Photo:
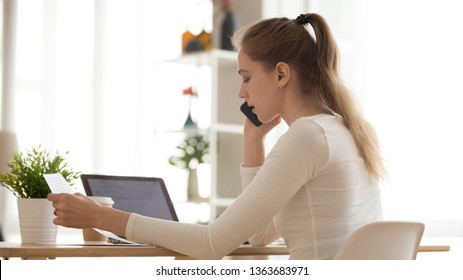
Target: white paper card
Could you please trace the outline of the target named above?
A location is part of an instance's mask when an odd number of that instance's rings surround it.
[[[98,232],[103,235],[107,236],[107,237],[118,241],[123,243],[134,244],[142,245],[143,244],[133,242],[120,237],[110,232],[94,228],[94,230]]]
[[[70,185],[60,173],[57,173],[53,174],[45,174],[43,175],[46,181],[52,192],[53,193],[69,193],[73,194],[75,192],[74,191]]]

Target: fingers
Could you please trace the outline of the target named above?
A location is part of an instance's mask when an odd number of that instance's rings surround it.
[[[53,206],[56,208],[55,206],[62,203],[64,204],[67,203],[73,203],[71,202],[77,198],[75,197],[81,197],[79,198],[85,197],[85,196],[79,193],[72,194],[66,193],[50,193],[47,195],[47,199],[50,201],[52,201]]]
[[[58,225],[62,225],[62,223],[60,219],[59,212],[57,209],[54,209],[53,214],[56,217],[53,220],[53,224]]]
[[[53,213],[53,214],[56,218],[53,219],[53,223],[57,225],[59,224],[58,218],[59,219],[58,209],[59,194],[56,194],[50,193],[47,195],[47,199],[52,202],[52,207],[54,208]]]
[[[60,226],[65,226],[62,220],[63,219],[61,219],[58,217],[53,219],[53,224]]]
[[[90,227],[87,222],[91,220],[91,215],[92,211],[88,209],[91,208],[95,202],[94,201],[79,193],[74,194],[64,193],[59,194],[50,194],[47,196],[48,200],[52,202],[54,217],[53,224],[67,227],[80,228]]]
[[[61,194],[51,193],[47,195],[47,199],[52,202],[52,207],[54,208],[53,213],[55,217],[52,222],[56,225],[64,225],[62,217],[64,213],[62,211],[66,206],[67,200],[71,198],[73,196],[70,194],[63,193]]]
[[[53,209],[54,207],[55,209],[54,214],[56,217],[56,211],[62,203],[63,197],[64,194],[55,194],[51,193],[47,195],[47,199],[52,202]]]
[[[59,194],[50,193],[47,195],[47,199],[50,201],[55,201],[59,198]]]
[[[60,214],[58,205],[59,197],[60,197],[59,194],[54,194],[50,196],[50,194],[47,196],[48,200],[52,201],[52,205],[54,209],[53,211],[53,215],[56,217],[53,219],[53,223],[56,225],[62,225],[60,218]]]

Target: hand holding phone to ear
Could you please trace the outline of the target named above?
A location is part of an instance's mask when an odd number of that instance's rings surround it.
[[[251,107],[246,103],[248,102],[244,102],[240,107],[240,109],[248,118],[254,125],[258,126],[262,125],[262,121],[261,123],[257,116],[257,115],[252,112],[252,107]]]
[[[245,114],[250,121],[245,123],[244,128],[244,150],[243,163],[242,163],[244,167],[253,167],[262,165],[265,159],[265,149],[263,140],[266,134],[281,122],[281,117],[277,117],[273,120],[267,123],[263,124],[252,111],[252,107],[249,107],[246,101],[240,106],[241,111]]]

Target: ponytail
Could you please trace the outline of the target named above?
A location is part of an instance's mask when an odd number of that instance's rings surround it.
[[[350,130],[360,154],[364,160],[367,168],[371,174],[380,179],[384,179],[386,173],[381,154],[379,143],[375,129],[365,118],[352,94],[342,82],[339,76],[339,52],[328,25],[324,19],[317,14],[306,14],[304,18],[312,27],[314,31],[316,40],[316,49],[318,65],[314,95],[315,99],[324,107],[333,113],[342,117],[344,125]]]

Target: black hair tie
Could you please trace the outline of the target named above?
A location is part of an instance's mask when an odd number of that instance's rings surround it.
[[[306,26],[308,25],[308,21],[307,21],[305,16],[304,14],[300,14],[296,19],[296,22],[302,25]]]

